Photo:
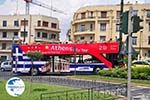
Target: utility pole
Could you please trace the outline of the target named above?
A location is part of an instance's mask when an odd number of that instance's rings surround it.
[[[127,97],[128,99],[126,100],[131,100],[131,69],[132,55],[132,47],[131,49],[132,43],[132,39],[133,25],[133,21],[131,20],[133,8],[131,6],[129,10],[129,14],[128,19],[129,17],[128,22],[128,82],[127,93]]]

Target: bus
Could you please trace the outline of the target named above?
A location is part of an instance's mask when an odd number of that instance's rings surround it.
[[[13,44],[12,48],[13,72],[22,74],[29,73],[33,75],[36,75],[42,73],[46,74],[47,73],[79,73],[77,72],[84,73],[98,73],[99,70],[106,68],[111,69],[113,65],[112,64],[109,60],[105,58],[104,54],[118,53],[119,50],[117,42],[110,42],[106,43],[80,43],[60,44]],[[32,60],[31,58],[27,56],[27,53],[32,51],[33,52],[39,52],[43,54],[43,56],[42,58],[32,62]],[[86,55],[91,55],[91,58],[96,58],[98,62],[93,62],[87,63],[88,60],[84,60],[83,62],[83,56],[85,56]],[[78,58],[78,62],[77,60]],[[82,58],[82,62],[81,60]]]

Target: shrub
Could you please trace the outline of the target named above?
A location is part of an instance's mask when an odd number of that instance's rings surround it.
[[[132,79],[137,79],[146,80],[150,80],[150,67],[149,66],[145,67],[144,66],[142,67],[132,67],[131,70],[131,75]],[[111,70],[102,70],[98,73],[102,76],[117,77],[118,78],[127,78],[127,68],[115,68]]]
[[[102,70],[98,73],[102,76],[111,76],[112,73],[111,70]]]

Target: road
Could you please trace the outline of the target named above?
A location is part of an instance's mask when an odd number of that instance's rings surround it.
[[[97,87],[102,87],[98,89],[104,89],[104,87],[106,87],[105,89],[109,87],[109,89],[110,91],[113,87],[118,86],[119,86],[118,84],[114,84],[106,82],[94,81],[82,80],[66,78],[65,76],[34,76],[33,81],[36,82],[40,82],[49,84],[62,85],[69,86],[77,88],[82,88]],[[150,100],[150,87],[133,86],[132,86],[131,92],[132,94],[132,98],[135,98],[132,100]],[[11,77],[15,76],[17,75],[14,75],[10,72],[0,72],[0,79],[4,79],[7,80]],[[24,80],[30,81],[28,80],[30,80],[30,76],[16,76],[22,78]]]

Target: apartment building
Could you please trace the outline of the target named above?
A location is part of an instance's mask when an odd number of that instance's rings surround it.
[[[71,31],[69,35],[68,35],[74,43],[75,42],[81,42],[90,41],[101,42],[110,41],[108,40],[116,41],[119,37],[119,25],[118,25],[120,22],[120,6],[119,4],[117,5],[106,5],[90,6],[82,7],[75,12],[73,18],[73,20],[71,24]],[[133,9],[133,15],[139,15],[143,21],[141,24],[144,28],[140,31],[136,33],[134,33],[132,37],[133,37],[132,42],[133,46],[136,50],[136,51],[140,52],[140,57],[141,55],[143,59],[148,58],[150,58],[150,4],[141,4],[135,3],[137,4],[131,4],[129,3],[124,5],[124,11],[127,11],[132,5]],[[123,41],[125,41],[126,37],[127,36],[123,34]]]
[[[35,43],[37,42],[44,43],[59,42],[59,35],[60,31],[59,26],[59,22],[57,18],[49,17],[50,16],[34,15],[0,15],[0,60],[3,61],[1,60],[11,59],[11,51],[12,43],[14,42],[21,41],[24,43]]]

